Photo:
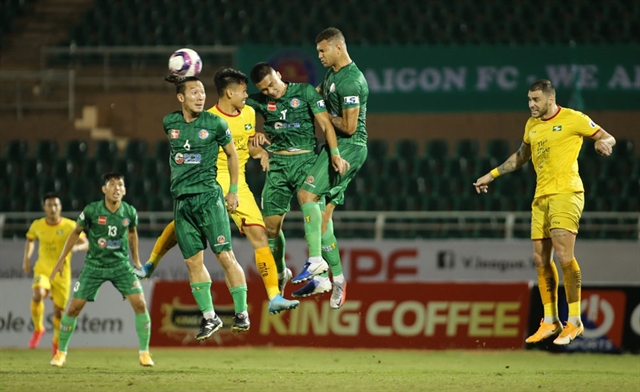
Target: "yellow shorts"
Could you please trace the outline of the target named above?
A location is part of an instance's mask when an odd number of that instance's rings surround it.
[[[584,192],[567,193],[542,196],[534,199],[532,205],[531,239],[536,240],[551,238],[551,229],[563,229],[571,232],[574,234],[578,234],[579,223],[584,206]]]
[[[241,234],[245,234],[243,228],[246,226],[260,226],[264,228],[265,226],[261,211],[256,202],[255,198],[243,176],[239,178],[238,190],[239,206],[236,210],[236,212],[230,215],[239,229]],[[230,180],[228,176],[222,175],[217,178],[218,182],[222,188],[224,196],[228,192]]]
[[[60,308],[64,309],[70,296],[71,280],[71,272],[69,267],[65,266],[61,277],[57,274],[52,284],[50,281],[50,277],[53,267],[45,266],[40,266],[41,263],[37,262],[34,268],[34,277],[32,285],[32,288],[39,287],[49,291],[49,295],[56,306]]]

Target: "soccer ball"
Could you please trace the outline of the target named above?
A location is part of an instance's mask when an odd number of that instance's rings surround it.
[[[202,61],[198,53],[191,49],[187,48],[183,48],[174,52],[170,57],[168,66],[171,73],[174,74],[187,77],[196,76],[201,72],[203,65]]]

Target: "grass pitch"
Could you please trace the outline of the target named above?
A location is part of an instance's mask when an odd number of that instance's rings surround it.
[[[48,364],[51,358],[50,350],[0,350],[0,390],[5,391],[84,391],[165,391],[214,390],[281,391],[315,390],[324,391],[382,390],[475,391],[640,391],[640,355],[574,354],[553,354],[537,351],[447,351],[324,349],[236,348],[186,349],[153,349],[152,353],[156,366],[150,369],[139,366],[136,349],[70,349],[65,368],[56,368]]]

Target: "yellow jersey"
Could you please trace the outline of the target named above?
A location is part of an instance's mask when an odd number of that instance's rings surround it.
[[[535,197],[539,197],[552,194],[584,192],[583,184],[579,174],[577,159],[585,136],[590,137],[594,136],[601,128],[586,115],[575,110],[558,106],[558,112],[552,117],[546,120],[531,117],[526,123],[523,141],[531,147],[532,160],[537,176]]]
[[[63,249],[67,239],[76,226],[76,221],[62,217],[58,224],[52,225],[46,222],[46,218],[41,218],[33,221],[26,235],[29,240],[38,240],[39,244],[38,249],[38,258],[36,262],[41,267],[49,267],[53,269]],[[72,251],[67,256],[65,262],[65,268],[71,264]],[[81,237],[86,235],[82,232]]]
[[[239,159],[239,174],[240,178],[245,178],[245,166],[250,157],[248,146],[249,139],[255,135],[256,116],[253,108],[249,106],[245,106],[238,114],[234,115],[227,114],[221,111],[217,105],[207,111],[223,118],[228,124]],[[221,146],[220,148],[217,162],[218,172],[218,176],[229,176],[228,169],[227,157]]]

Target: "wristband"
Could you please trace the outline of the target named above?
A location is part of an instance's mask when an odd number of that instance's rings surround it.
[[[236,184],[230,184],[229,189],[229,193],[234,193],[234,194],[238,192],[238,185]]]
[[[496,178],[500,176],[500,174],[498,170],[498,168],[495,168],[490,171],[492,172],[490,172],[493,177]]]
[[[331,148],[330,151],[331,155],[340,155],[339,148],[337,147],[335,148]]]

